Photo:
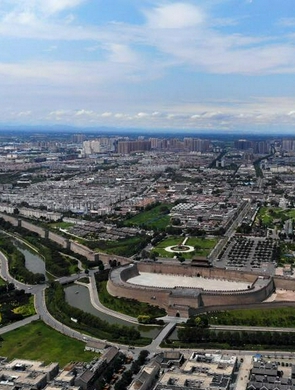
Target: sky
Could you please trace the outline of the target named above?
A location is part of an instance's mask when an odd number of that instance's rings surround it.
[[[0,0],[0,125],[68,125],[80,127],[107,127],[146,129],[176,129],[189,131],[256,132],[277,133],[292,132],[295,124],[295,0],[189,0],[185,1],[137,0]]]

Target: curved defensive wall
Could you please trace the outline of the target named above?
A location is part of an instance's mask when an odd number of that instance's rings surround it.
[[[241,305],[261,302],[268,298],[275,290],[273,278],[269,277],[260,276],[256,274],[216,268],[198,268],[187,265],[183,265],[164,263],[142,262],[113,269],[110,275],[107,286],[108,292],[114,296],[130,298],[134,299],[164,308],[168,315],[187,317],[191,315],[199,308],[209,306],[223,306],[241,304]],[[186,277],[193,278],[195,283],[197,278],[204,278],[210,281],[211,289],[206,289],[199,287],[178,286],[170,287],[163,287],[156,285],[141,285],[132,283],[132,279],[142,273],[150,273],[166,275],[174,275],[179,281],[179,277]],[[215,289],[217,279],[225,284],[231,281],[243,283],[246,288],[231,290]]]

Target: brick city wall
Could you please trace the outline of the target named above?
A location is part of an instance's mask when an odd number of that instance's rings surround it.
[[[128,279],[137,275],[138,271],[188,276],[195,276],[199,275],[210,278],[221,278],[227,280],[241,280],[246,281],[252,284],[257,280],[257,275],[245,273],[241,276],[240,273],[221,269],[215,269],[184,267],[181,265],[173,265],[149,263],[138,263],[138,264],[113,271],[110,276],[107,287],[111,295],[135,299],[165,308],[169,314],[174,315],[178,313],[187,317],[190,308],[196,309],[201,306],[218,305],[246,304],[260,302],[267,298],[274,290],[274,283],[271,277],[266,285],[259,288],[253,286],[247,290],[237,290],[228,292],[216,291],[205,291],[201,289],[189,288],[191,289],[183,289],[183,293],[175,294],[176,289],[166,288],[161,288],[157,286],[151,287],[136,286],[128,283]]]
[[[40,227],[22,219],[16,218],[9,216],[4,213],[0,213],[0,215],[5,221],[9,222],[14,226],[20,226],[30,231],[37,233],[40,237],[44,238],[48,238],[53,241],[65,248],[69,248],[75,253],[80,254],[84,256],[90,261],[95,261],[99,258],[99,254],[82,245],[77,243],[73,241],[69,241],[69,240],[57,234],[52,232],[45,228]]]
[[[281,289],[295,291],[295,280],[294,278],[279,276],[275,276],[274,279],[275,286],[277,289]]]
[[[66,238],[50,231],[48,231],[48,239],[57,243],[63,247],[64,248],[68,249],[70,247],[69,240]]]
[[[22,220],[21,221],[21,227],[30,231],[37,233],[40,237],[45,238],[47,238],[47,233],[48,233],[47,229],[37,226],[29,222]]]

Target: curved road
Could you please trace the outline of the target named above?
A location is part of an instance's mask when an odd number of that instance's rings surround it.
[[[129,349],[128,346],[115,343],[110,343],[105,340],[100,340],[96,338],[77,331],[59,322],[48,312],[45,301],[45,293],[46,285],[27,285],[16,280],[9,274],[8,265],[8,260],[4,254],[0,252],[0,276],[9,283],[13,283],[17,289],[22,289],[29,293],[34,294],[34,303],[37,314],[19,322],[0,328],[0,334],[10,331],[40,318],[49,326],[63,334],[81,341],[101,341],[110,345],[114,345],[119,348],[124,349]],[[144,347],[136,347],[134,352],[137,354],[141,349],[148,349],[150,353],[158,353],[161,349],[160,344],[167,334],[171,332],[178,322],[182,322],[182,319],[169,316],[165,317],[167,324],[151,344]],[[91,300],[92,304],[100,310],[112,315],[116,314],[117,316],[126,320],[135,322],[134,318],[127,316],[120,315],[120,313],[114,312],[106,308],[99,302],[94,275],[94,271],[91,271],[89,275],[91,282],[88,287],[90,292]],[[248,330],[248,327],[234,326],[211,326],[212,329]],[[58,279],[64,283],[79,279],[84,274],[78,274],[68,277]],[[228,350],[223,353],[232,353],[238,355],[253,355],[253,351],[246,351]],[[267,328],[268,331],[295,332],[295,328]],[[293,356],[293,353],[268,351],[266,353],[273,356],[280,354]],[[255,327],[251,327],[252,330],[265,331],[265,328]]]
[[[37,315],[31,317],[23,321],[2,328],[0,334],[31,322],[37,319],[43,320],[47,325],[60,332],[70,337],[72,337],[81,341],[102,341],[110,345],[114,345],[123,349],[127,349],[128,346],[115,343],[110,343],[105,340],[101,340],[74,330],[58,321],[48,312],[45,301],[45,293],[46,285],[27,285],[16,280],[9,274],[8,261],[5,255],[0,251],[0,276],[9,283],[13,283],[17,289],[22,289],[29,293],[34,294],[34,304]],[[139,323],[132,317],[115,312],[107,308],[100,303],[97,292],[96,283],[93,270],[87,275],[82,273],[56,279],[62,283],[68,283],[76,280],[84,276],[90,276],[90,282],[87,286],[89,290],[92,304],[99,310],[116,317],[126,320],[135,324]],[[179,318],[167,317],[165,318],[168,323],[150,345],[143,347],[136,347],[135,349],[137,352],[143,349],[147,349],[151,352],[159,352],[160,348],[159,346],[162,341],[181,319]]]

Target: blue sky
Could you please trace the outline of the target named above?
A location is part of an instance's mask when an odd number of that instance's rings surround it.
[[[124,0],[0,0],[0,124],[13,124],[42,125],[61,124],[79,126],[111,126],[128,128],[239,131],[251,132],[258,131],[277,133],[292,131],[295,121],[295,0],[190,0],[186,1]]]

